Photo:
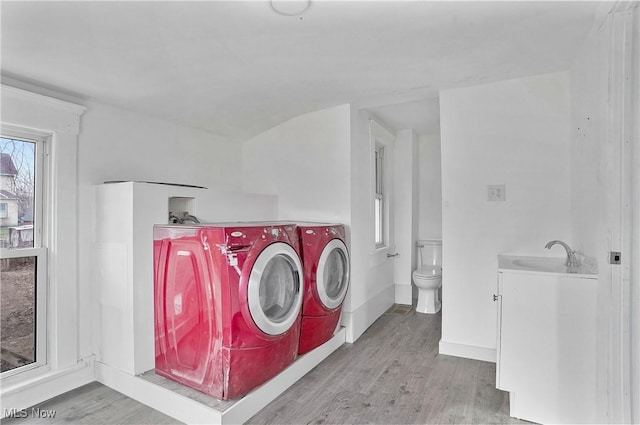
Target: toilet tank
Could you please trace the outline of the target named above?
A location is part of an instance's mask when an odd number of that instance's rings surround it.
[[[426,239],[422,240],[418,240],[418,247],[422,246],[419,250],[419,256],[418,260],[420,261],[420,252],[422,257],[422,265],[442,265],[442,240],[436,239]]]

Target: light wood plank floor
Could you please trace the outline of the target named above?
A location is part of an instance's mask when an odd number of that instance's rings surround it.
[[[437,354],[441,331],[441,315],[422,315],[412,310],[408,315],[386,314],[379,319],[353,344],[343,346],[264,409],[249,420],[248,424],[340,424],[344,423],[411,424],[494,424],[528,423],[509,417],[508,393],[495,389],[495,364],[459,358]]]
[[[43,410],[54,410],[56,415],[52,418],[34,418],[31,414],[31,408],[27,409],[27,418],[5,418],[1,420],[2,425],[61,424],[127,424],[131,425],[154,424],[179,424],[182,423],[97,382],[93,382],[44,402],[34,407]]]
[[[355,344],[344,345],[264,409],[249,420],[249,424],[312,424],[316,425],[354,423],[403,424],[526,424],[508,416],[508,394],[495,389],[495,365],[491,363],[438,355],[441,315],[422,315],[412,310],[409,314],[385,314],[372,325]],[[56,410],[56,418],[35,420],[13,419],[2,420],[2,424],[22,424],[26,423],[49,424],[62,423],[85,424],[170,424],[179,422],[98,383],[93,383],[42,403],[39,408]]]

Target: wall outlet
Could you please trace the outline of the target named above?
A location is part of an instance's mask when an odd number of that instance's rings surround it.
[[[505,185],[503,184],[501,185],[488,185],[488,201],[505,201],[506,199],[506,192]]]

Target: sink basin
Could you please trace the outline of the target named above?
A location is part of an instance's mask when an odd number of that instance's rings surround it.
[[[512,262],[514,266],[527,270],[533,270],[537,271],[550,272],[563,273],[567,272],[567,268],[564,264],[564,259],[548,258],[523,258],[521,259],[514,259]]]
[[[597,276],[597,266],[593,267],[585,264],[576,268],[570,268],[564,265],[566,258],[542,257],[507,255],[498,255],[498,265],[500,270],[504,272],[527,273],[546,274],[544,273],[561,274],[570,274],[574,276],[587,277],[592,278]]]
[[[520,273],[556,273],[565,274],[569,273],[574,274],[587,274],[592,275],[597,274],[597,270],[589,268],[584,265],[577,267],[568,267],[564,265],[566,258],[548,257],[527,257],[515,255],[498,255],[498,268],[504,271],[514,271]]]

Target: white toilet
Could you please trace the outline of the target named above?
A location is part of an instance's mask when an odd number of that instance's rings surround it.
[[[440,311],[441,303],[439,293],[442,283],[442,240],[421,240],[417,242],[418,252],[418,267],[412,274],[413,281],[418,289],[418,297],[416,311],[420,313],[434,314]]]

